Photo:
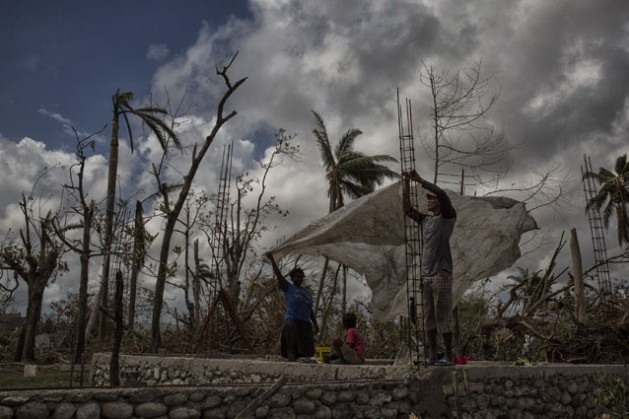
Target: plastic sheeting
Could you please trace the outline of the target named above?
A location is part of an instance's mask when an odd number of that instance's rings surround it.
[[[374,318],[381,321],[391,320],[400,315],[407,316],[405,232],[402,205],[402,183],[397,182],[354,201],[308,226],[280,245],[271,250],[277,259],[288,254],[300,254],[326,257],[344,264],[364,276],[372,292],[372,306]],[[511,266],[520,256],[519,242],[522,234],[537,227],[535,220],[528,214],[523,203],[504,197],[468,197],[446,190],[457,212],[457,221],[450,241],[454,263],[453,295],[455,303],[474,282],[497,274]],[[419,211],[426,211],[425,193],[419,188]]]

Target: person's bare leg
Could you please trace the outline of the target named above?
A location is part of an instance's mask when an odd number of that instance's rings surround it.
[[[438,358],[437,349],[437,329],[433,330],[427,331],[428,344],[429,348],[429,355],[431,359],[435,362],[436,362]]]
[[[453,361],[452,340],[452,334],[453,333],[449,332],[447,333],[443,333],[443,337],[445,349],[445,355],[451,363]]]
[[[357,356],[356,355],[354,349],[352,349],[349,345],[345,344],[343,344],[340,349],[341,355],[342,353],[342,358],[347,364],[356,365],[363,364],[364,362],[362,359]]]

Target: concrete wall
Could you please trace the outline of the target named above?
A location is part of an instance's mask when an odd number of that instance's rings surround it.
[[[596,403],[601,379],[629,379],[629,372],[621,365],[602,365],[580,366],[546,364],[529,367],[517,367],[506,364],[474,362],[464,366],[448,367],[433,367],[419,371],[383,366],[346,366],[314,365],[254,360],[230,360],[222,359],[200,360],[152,357],[124,357],[121,364],[141,368],[152,365],[153,373],[147,377],[171,380],[170,373],[181,375],[189,363],[203,371],[189,377],[212,377],[214,384],[178,385],[148,385],[114,388],[96,387],[80,389],[0,392],[0,418],[135,418],[139,417],[180,418],[233,418],[254,402],[249,413],[241,417],[273,418],[408,418],[411,412],[422,418],[454,417],[463,418],[534,418],[599,417],[610,410]],[[94,357],[94,380],[107,371],[108,355]],[[616,412],[629,411],[629,405],[615,407]],[[229,380],[242,380],[241,384],[229,384]],[[244,382],[245,377],[251,377],[250,383]]]

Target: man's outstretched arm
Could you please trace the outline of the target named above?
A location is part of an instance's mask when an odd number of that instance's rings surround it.
[[[439,202],[442,217],[447,219],[456,218],[456,212],[453,206],[449,197],[445,191],[436,185],[429,182],[424,179],[414,170],[414,171],[410,173],[409,177],[421,184],[423,188],[436,195]]]
[[[403,208],[404,214],[418,223],[421,223],[425,215],[421,213],[415,208],[412,205],[410,198],[410,178],[412,177],[412,173],[403,173]]]

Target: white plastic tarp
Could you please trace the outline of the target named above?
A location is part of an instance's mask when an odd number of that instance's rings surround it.
[[[344,264],[364,276],[372,292],[372,306],[375,319],[383,321],[391,320],[400,315],[407,316],[405,231],[402,204],[402,185],[399,181],[352,202],[308,226],[271,251],[278,259],[287,254],[300,254],[326,257]],[[519,242],[522,234],[537,227],[535,221],[527,212],[523,203],[504,197],[468,197],[446,190],[457,212],[457,220],[451,240],[454,268],[453,296],[455,303],[474,282],[494,275],[510,267],[520,256]],[[426,203],[424,191],[419,187],[419,211],[425,211]]]

